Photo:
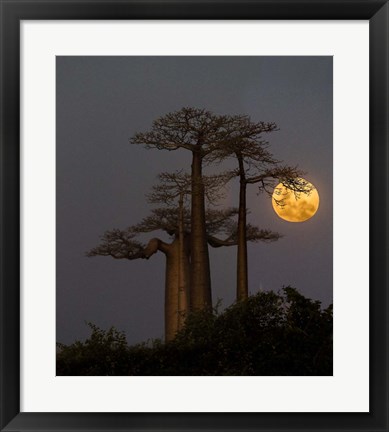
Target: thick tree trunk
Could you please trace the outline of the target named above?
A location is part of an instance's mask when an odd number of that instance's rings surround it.
[[[179,293],[181,280],[189,281],[189,274],[190,270],[188,249],[184,249],[184,257],[180,257],[180,250],[179,239],[177,238],[170,244],[164,243],[159,239],[155,238],[150,240],[144,251],[147,259],[159,250],[165,254],[166,260],[165,287],[165,342],[173,340],[180,329],[180,321],[179,317],[181,312],[186,315],[187,311],[182,309],[183,305],[188,302],[184,300],[180,306],[180,297]],[[184,287],[184,292],[187,292],[187,287]]]
[[[239,202],[238,225],[237,255],[237,302],[248,298],[248,272],[247,249],[247,241],[246,234],[247,230],[246,209],[246,181],[244,167],[242,157],[238,155],[240,181]]]
[[[193,151],[192,168],[191,226],[191,271],[190,294],[191,309],[196,310],[212,310],[212,304],[209,257],[208,246],[206,236],[204,187],[202,179],[202,159],[200,151]]]
[[[165,341],[167,342],[173,340],[178,330],[178,316],[179,304],[178,300],[179,284],[179,251],[178,242],[176,239],[169,247],[167,253],[165,253],[166,257],[165,291]]]
[[[182,259],[180,256],[180,250],[179,239],[177,238],[169,246],[165,254],[166,258],[165,294],[165,341],[170,341],[174,339],[178,331],[182,328],[183,322],[180,318],[181,312],[184,316],[187,314],[187,310],[182,309],[184,304],[186,304],[185,298],[180,300],[180,282],[181,278],[187,281],[189,280],[189,272],[190,268],[189,263],[189,257],[186,253]],[[184,287],[184,291],[185,293],[188,287]],[[182,271],[182,277],[179,276]]]

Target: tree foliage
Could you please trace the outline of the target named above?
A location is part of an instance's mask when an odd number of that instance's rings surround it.
[[[83,342],[77,341],[68,346],[57,342],[57,375],[126,375],[131,365],[128,353],[129,349],[124,332],[119,331],[113,327],[106,331],[102,330],[92,323],[86,323],[92,332],[90,337]]]
[[[210,375],[285,375],[332,375],[332,305],[323,310],[319,302],[307,298],[291,287],[285,287],[280,293],[270,292],[262,292],[234,304],[219,314],[215,309],[212,314],[203,311],[193,312],[187,319],[185,326],[173,341],[164,344],[159,340],[130,346],[126,344],[124,334],[112,328],[106,332],[90,324],[92,336],[84,342],[77,342],[69,346],[59,345],[57,356],[57,375]]]

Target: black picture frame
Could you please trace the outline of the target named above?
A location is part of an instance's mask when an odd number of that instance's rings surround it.
[[[1,26],[1,211],[1,296],[0,300],[1,314],[1,386],[0,431],[144,431],[209,431],[213,430],[288,431],[352,431],[356,430],[374,432],[389,430],[388,365],[388,219],[388,123],[389,6],[386,0],[336,0],[314,1],[277,0],[267,1],[258,0],[244,1],[235,0],[215,1],[156,0],[148,1],[114,0],[50,0],[0,0]],[[370,286],[370,413],[34,413],[20,412],[20,295],[19,291],[20,277],[20,200],[19,133],[20,109],[20,42],[19,27],[21,20],[90,20],[138,19],[259,19],[288,20],[295,19],[370,20],[370,26]],[[365,181],[368,173],[360,173],[360,181]]]

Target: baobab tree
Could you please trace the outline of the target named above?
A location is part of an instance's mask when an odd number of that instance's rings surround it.
[[[87,256],[91,257],[98,256],[110,256],[115,259],[133,260],[138,259],[148,259],[158,252],[162,252],[166,258],[165,287],[165,341],[173,340],[177,332],[183,327],[186,315],[189,311],[189,306],[186,295],[191,286],[184,285],[184,292],[180,291],[182,287],[182,281],[188,281],[191,267],[190,258],[190,218],[188,209],[184,209],[184,239],[183,258],[181,255],[182,251],[180,247],[178,213],[176,208],[159,208],[153,210],[150,216],[146,217],[138,224],[123,230],[116,229],[105,232],[99,245],[88,252]],[[236,208],[220,210],[207,210],[206,215],[206,223],[207,241],[212,247],[233,246],[237,244],[236,225],[233,221],[233,217],[238,213]],[[266,230],[261,230],[256,227],[248,226],[248,241],[273,241],[279,238],[279,234]],[[169,242],[156,237],[149,240],[147,245],[136,239],[140,234],[163,230],[173,239]]]
[[[148,259],[158,252],[162,252],[166,258],[165,285],[165,340],[169,341],[173,339],[178,331],[183,328],[185,319],[191,308],[191,294],[190,278],[191,268],[190,255],[191,219],[186,200],[191,193],[191,180],[190,175],[180,172],[174,173],[163,173],[158,176],[159,182],[148,196],[149,202],[153,203],[164,204],[164,207],[153,209],[150,214],[139,223],[124,230],[115,229],[108,231],[102,236],[101,243],[86,254],[90,257],[97,256],[110,256],[116,259]],[[237,245],[237,225],[234,220],[239,210],[235,208],[219,209],[207,208],[205,214],[207,243],[213,247],[232,246]],[[216,175],[203,177],[207,202],[214,203],[223,196],[222,187],[229,179],[231,173],[223,173]],[[280,234],[248,225],[247,241],[273,241],[278,239]],[[145,244],[139,241],[138,237],[143,234],[161,230],[168,234],[170,241],[165,241],[160,238],[154,237]]]
[[[231,132],[230,124],[235,120],[229,116],[216,115],[203,109],[189,108],[182,108],[181,110],[167,114],[154,121],[150,131],[136,134],[129,141],[134,144],[142,144],[149,148],[153,148],[171,151],[181,149],[190,151],[192,155],[191,174],[191,223],[190,252],[191,268],[190,277],[192,308],[199,310],[211,310],[212,304],[209,256],[206,229],[205,202],[205,191],[203,177],[203,161],[206,156],[229,139]]]
[[[185,271],[187,260],[186,251],[191,249],[187,243],[187,236],[184,217],[185,211],[185,204],[192,194],[191,181],[191,176],[181,170],[173,173],[164,172],[158,175],[159,183],[153,187],[152,193],[147,196],[150,203],[176,207],[178,212],[177,216],[178,224],[178,230],[177,234],[179,253],[179,266],[178,270],[179,278],[179,301],[180,309],[184,310],[188,310],[188,304],[192,305],[196,303],[196,290],[189,290],[190,282],[190,274]],[[224,186],[234,175],[230,172],[224,172],[218,174],[206,176],[202,176],[202,180],[204,188],[204,194],[208,205],[215,205],[220,199],[224,197]],[[206,231],[208,236],[209,226],[209,222],[216,222],[215,213],[208,209],[206,212]],[[186,315],[181,312],[180,317],[182,321],[178,326],[181,328]],[[226,214],[218,212],[219,217],[226,218]]]
[[[248,267],[247,244],[248,238],[247,209],[247,184],[256,184],[259,191],[272,195],[276,182],[280,182],[297,194],[309,191],[307,182],[301,178],[302,172],[296,167],[285,165],[280,161],[275,159],[273,155],[269,150],[269,143],[263,139],[263,135],[277,130],[277,124],[269,122],[252,122],[249,116],[234,116],[232,121],[228,125],[229,130],[228,135],[229,139],[218,145],[207,157],[208,163],[224,160],[231,157],[236,159],[237,163],[236,175],[239,179],[240,186],[239,191],[239,207],[237,237],[237,276],[236,295],[238,301],[246,299],[248,295]],[[277,205],[284,205],[282,197],[277,201]]]
[[[105,232],[99,245],[88,252],[86,256],[110,256],[115,259],[125,259],[129,260],[142,259],[148,259],[158,252],[162,252],[166,258],[165,285],[165,337],[167,341],[172,340],[181,326],[182,314],[186,313],[187,305],[186,289],[179,294],[181,280],[189,277],[189,253],[188,236],[184,235],[184,257],[180,257],[179,239],[177,231],[178,223],[176,209],[165,208],[152,209],[151,215],[145,218],[138,224],[123,230],[116,229]],[[136,239],[140,234],[163,230],[172,237],[172,241],[164,241],[157,237],[153,237],[145,244]],[[182,276],[178,275],[181,270]]]
[[[165,292],[165,340],[171,340],[178,330],[182,328],[187,314],[190,308],[190,227],[191,223],[189,210],[185,205],[191,192],[191,176],[180,171],[173,173],[161,173],[158,177],[159,182],[148,196],[148,202],[155,204],[160,204],[164,206],[152,210],[151,215],[145,218],[139,223],[124,230],[117,229],[105,232],[100,245],[88,252],[87,256],[110,256],[116,259],[148,259],[159,251],[165,255],[166,259]],[[228,209],[224,210],[206,210],[206,232],[213,235],[218,232],[222,232],[230,218],[236,215],[237,209]],[[205,195],[209,204],[214,203],[223,196],[222,189],[230,177],[227,172],[202,178],[205,186]],[[146,245],[140,242],[135,238],[141,234],[161,230],[173,238],[169,243],[159,238],[152,238]]]

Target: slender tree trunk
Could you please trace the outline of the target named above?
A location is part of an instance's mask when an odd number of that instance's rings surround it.
[[[239,202],[238,225],[237,264],[237,302],[248,298],[248,272],[247,249],[247,243],[246,232],[247,228],[246,211],[246,181],[243,161],[241,156],[237,155],[238,159],[240,180]]]
[[[178,237],[179,247],[179,271],[178,284],[179,282],[178,291],[178,312],[177,317],[178,323],[177,325],[178,331],[183,328],[188,311],[189,295],[189,265],[186,244],[185,245],[186,239],[184,225],[184,194],[181,192],[179,199]]]
[[[191,271],[190,294],[191,309],[196,310],[212,310],[212,304],[209,257],[208,246],[206,236],[204,186],[202,179],[202,157],[199,149],[198,151],[193,151],[192,168],[192,188],[191,211]]]

